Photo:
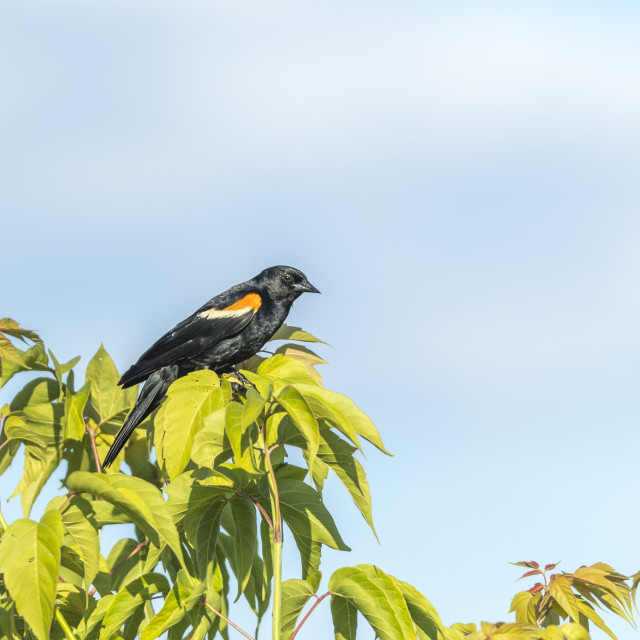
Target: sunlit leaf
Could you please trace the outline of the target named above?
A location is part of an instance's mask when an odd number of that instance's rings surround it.
[[[174,480],[183,470],[189,461],[194,437],[202,427],[204,419],[214,411],[226,405],[229,397],[221,387],[219,377],[211,370],[200,370],[180,378],[172,384],[167,393],[167,399],[162,409],[157,415],[154,423],[156,432],[162,436],[161,459],[170,481]]]
[[[56,510],[47,510],[39,523],[25,519],[19,519],[10,525],[0,538],[0,571],[4,576],[4,581],[20,615],[24,618],[38,640],[48,640],[50,627],[53,617],[53,605],[56,593],[60,563],[60,552],[63,536],[62,515]]]
[[[327,344],[306,331],[304,331],[299,327],[290,326],[284,323],[271,338],[270,341],[281,340],[293,340],[305,342],[313,342]]]
[[[283,582],[282,586],[281,635],[283,639],[287,640],[295,629],[298,618],[301,612],[309,600],[314,595],[315,589],[307,580],[291,579]]]
[[[156,593],[162,593],[166,595],[169,591],[170,586],[165,576],[156,573],[152,573],[141,577],[127,584],[116,596],[111,602],[103,621],[103,626],[100,633],[100,640],[107,640],[122,627],[133,614],[140,607]]]
[[[392,578],[376,567],[369,565],[358,565],[354,567],[346,567],[336,570],[329,581],[329,589],[332,593],[345,599],[364,616],[381,640],[415,640],[416,634],[405,599]]]

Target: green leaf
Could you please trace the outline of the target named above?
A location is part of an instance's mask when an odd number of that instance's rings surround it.
[[[320,545],[324,544],[335,549],[346,551],[350,550],[343,541],[331,516],[322,502],[321,496],[315,489],[298,480],[285,480],[278,482],[278,486],[282,516],[291,531],[300,552],[304,579],[318,570],[320,559]]]
[[[0,333],[12,336],[17,338],[24,342],[28,339],[38,344],[43,343],[37,332],[20,327],[19,323],[10,318],[0,318]]]
[[[84,576],[84,587],[88,590],[98,572],[100,555],[100,550],[98,533],[83,511],[71,503],[65,510],[62,516],[64,528],[68,538],[65,543],[76,549],[82,561]]]
[[[404,598],[412,620],[418,632],[418,636],[419,640],[440,640],[445,632],[445,628],[435,608],[428,599],[410,584],[389,576],[400,591]]]
[[[354,444],[360,450],[360,445],[358,435],[354,426],[338,407],[335,401],[342,402],[343,396],[325,388],[303,384],[298,384],[296,387],[304,397],[317,419],[326,421],[329,426],[334,426]]]
[[[24,386],[22,390],[17,393],[10,404],[12,412],[23,410],[28,406],[39,405],[47,405],[58,399],[60,391],[60,387],[56,379],[40,377],[31,381]]]
[[[11,524],[0,538],[0,573],[4,573],[4,581],[15,604],[18,612],[24,619],[39,640],[48,640],[50,627],[53,617],[53,611],[60,564],[60,552],[63,536],[62,517],[57,510],[47,510],[39,523],[24,519],[20,519]]]
[[[240,597],[250,579],[257,547],[257,533],[256,510],[252,502],[246,499],[236,497],[229,502],[233,520],[234,568],[238,583],[238,591],[236,600]]]
[[[305,342],[312,342],[326,344],[326,343],[307,332],[302,330],[300,327],[290,326],[286,324],[283,324],[270,339],[270,341],[281,340],[293,340]]]
[[[18,485],[14,491],[11,497],[20,494],[22,510],[25,517],[28,517],[35,501],[45,484],[52,474],[58,467],[62,458],[62,453],[61,448],[53,447],[47,447],[44,451],[28,448],[25,453],[24,468],[24,473]]]
[[[320,444],[318,452],[318,458],[332,469],[344,485],[362,515],[377,537],[373,523],[371,508],[371,499],[369,487],[364,470],[359,462],[354,456],[355,449],[328,429],[322,429],[320,435]]]
[[[80,360],[82,356],[76,356],[66,363],[62,364],[59,362],[50,349],[48,351],[49,355],[54,364],[55,376],[61,388],[63,384],[63,375],[72,369]]]
[[[242,467],[246,472],[253,473],[256,471],[252,456],[251,445],[251,432],[243,426],[243,405],[237,402],[232,402],[226,405],[225,418],[225,428],[229,443],[233,452],[233,456],[236,463]]]
[[[359,409],[351,399],[339,393],[326,389],[312,391],[304,387],[301,388],[301,392],[305,395],[314,395],[330,406],[334,413],[341,416],[339,420],[333,424],[358,446],[357,438],[355,441],[351,434],[353,430],[372,444],[384,453],[391,455],[384,446],[381,438],[374,424],[363,411]],[[348,429],[344,427],[347,422],[350,426]]]
[[[309,372],[306,366],[302,363],[292,358],[279,354],[277,354],[263,361],[258,368],[257,372],[258,378],[263,377],[278,383],[304,383],[313,385],[317,384],[316,380]],[[256,374],[248,373],[247,378],[253,382],[253,378]],[[261,392],[260,386],[256,385]]]
[[[199,602],[203,594],[205,586],[204,582],[194,583],[181,570],[161,609],[151,620],[140,636],[140,640],[153,640],[173,626],[181,622],[185,617]]]
[[[357,624],[357,608],[351,604],[349,600],[332,594],[331,599],[331,610],[333,621],[335,640],[356,640]]]
[[[288,639],[295,629],[298,618],[300,614],[311,597],[315,594],[315,590],[311,584],[306,580],[294,579],[289,579],[282,583],[281,614],[281,636],[284,640]]]
[[[65,400],[65,417],[64,438],[82,441],[85,431],[85,426],[84,409],[88,399],[91,386],[87,382],[83,387],[74,394],[67,392]]]
[[[557,575],[555,579],[551,578],[549,585],[549,592],[554,599],[571,617],[576,623],[579,619],[579,614],[577,601],[576,597],[571,588],[571,583],[569,578],[562,575]]]
[[[528,591],[523,591],[516,594],[512,600],[509,612],[515,612],[516,616],[516,622],[523,623],[537,624],[537,618],[535,608],[535,606],[540,599],[540,594],[533,594]]]
[[[358,566],[338,569],[332,576],[329,582],[329,591],[348,600],[351,604],[361,612],[378,635],[381,640],[415,640],[416,634],[407,605],[402,593],[398,588],[393,578],[372,565],[356,565]]]
[[[167,393],[167,400],[156,416],[154,423],[157,433],[162,439],[159,457],[171,482],[185,469],[190,458],[194,437],[203,426],[204,419],[214,411],[226,405],[229,398],[227,393],[220,386],[220,380],[214,372],[209,370],[200,370],[180,378],[172,384]]]
[[[304,346],[293,343],[288,343],[279,347],[275,352],[297,360],[306,366],[309,373],[319,385],[322,383],[322,377],[319,372],[314,367],[319,364],[327,364],[327,362],[311,350]]]
[[[243,428],[245,429],[258,419],[262,413],[266,403],[266,399],[261,396],[254,388],[249,387],[246,394],[245,402],[243,407],[241,423]]]
[[[111,602],[103,621],[103,626],[100,633],[100,640],[108,640],[121,628],[136,611],[140,607],[156,593],[162,593],[166,595],[169,591],[170,587],[166,577],[157,573],[150,573],[127,584],[116,596]]]
[[[577,598],[577,605],[580,613],[584,615],[589,620],[610,636],[613,640],[617,640],[615,635],[604,622],[599,615],[590,604],[581,598]]]
[[[123,410],[122,392],[117,385],[120,377],[112,360],[102,344],[87,366],[86,375],[86,380],[90,385],[90,395],[92,408],[97,412],[97,422],[104,422]]]
[[[299,391],[295,387],[290,385],[286,385],[277,393],[276,398],[277,401],[287,413],[304,437],[307,443],[308,465],[311,474],[313,467],[313,463],[317,454],[320,440],[319,427],[314,415],[306,401]]]
[[[350,550],[343,541],[332,517],[324,505],[321,496],[314,488],[298,480],[283,480],[278,483],[278,487],[282,516],[294,535],[306,537],[338,550],[346,551]]]
[[[159,547],[165,543],[172,549],[180,563],[184,563],[179,536],[168,507],[158,489],[144,480],[118,473],[109,475],[79,471],[71,474],[67,480],[67,488],[74,493],[85,491],[103,499],[113,505],[126,514],[131,521],[139,527],[154,546]]]

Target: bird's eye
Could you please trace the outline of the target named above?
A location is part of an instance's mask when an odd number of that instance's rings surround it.
[[[284,274],[283,277],[283,281],[287,284],[291,284],[293,281],[293,277],[289,274]]]

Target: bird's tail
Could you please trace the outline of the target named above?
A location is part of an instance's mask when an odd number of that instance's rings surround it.
[[[113,463],[136,427],[158,407],[171,383],[177,378],[177,366],[163,368],[153,373],[145,383],[134,407],[116,436],[104,460],[102,467],[107,468]]]

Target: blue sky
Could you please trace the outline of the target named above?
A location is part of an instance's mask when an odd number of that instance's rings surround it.
[[[331,487],[327,497],[353,553],[326,555],[325,576],[341,565],[371,562],[420,588],[448,622],[505,619],[518,573],[508,560],[562,561],[564,571],[602,560],[629,574],[639,569],[637,497],[640,190],[640,25],[638,4],[627,2],[285,2],[69,2],[24,2],[0,7],[0,211],[3,262],[2,313],[38,330],[60,359],[82,354],[85,364],[102,340],[122,371],[155,339],[213,295],[275,263],[294,264],[324,293],[299,299],[288,319],[327,340],[325,384],[351,396],[374,418],[394,458],[367,452],[379,546],[339,486]],[[329,635],[328,606],[299,638]],[[621,638],[637,636],[628,626],[616,625]],[[10,519],[18,516],[18,502],[3,507]],[[13,487],[2,485],[3,502]]]

